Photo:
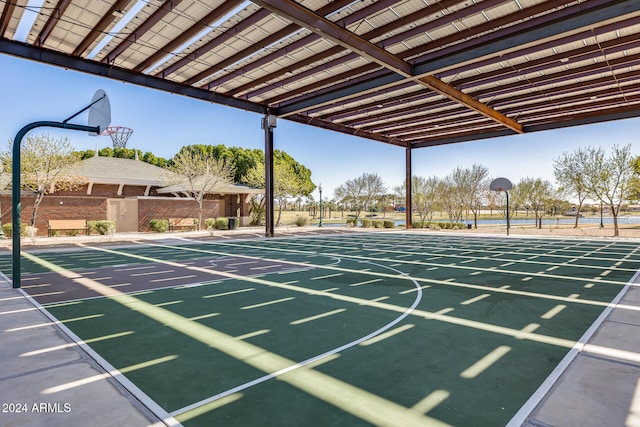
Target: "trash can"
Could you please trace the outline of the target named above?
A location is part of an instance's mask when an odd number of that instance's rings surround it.
[[[237,225],[237,218],[235,217],[229,217],[228,220],[228,226],[229,230],[233,230],[236,229]]]
[[[472,224],[470,223],[467,224],[467,229],[470,230],[472,229]]]

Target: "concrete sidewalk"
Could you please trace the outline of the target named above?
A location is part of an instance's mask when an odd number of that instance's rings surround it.
[[[44,426],[48,427],[95,426],[133,426],[164,425],[134,398],[85,352],[77,346],[19,290],[11,288],[10,284],[3,280],[0,285],[0,396],[0,426]]]
[[[640,280],[637,273],[635,279],[607,315],[550,390],[532,410],[524,423],[525,427],[544,427],[551,426],[574,427],[603,427],[640,426]]]

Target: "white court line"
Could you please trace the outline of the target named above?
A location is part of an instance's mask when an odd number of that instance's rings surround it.
[[[368,346],[382,341],[412,328],[416,325],[414,324],[406,324],[399,327],[388,331],[370,339],[359,344],[361,346]]]
[[[318,280],[335,277],[343,276],[343,273],[334,273],[336,274],[331,274],[327,275],[314,277],[310,278],[310,280]]]
[[[216,294],[202,296],[202,298],[215,298],[223,296],[231,295],[245,292],[249,292],[255,290],[255,288],[245,288],[247,289],[243,289],[234,291],[225,292]]]
[[[297,325],[317,320],[326,317],[330,316],[346,311],[346,309],[338,309],[308,317],[296,320],[289,323],[289,324],[293,325]]]
[[[288,297],[286,298],[285,298],[274,300],[264,302],[247,306],[242,307],[239,309],[243,310],[247,310],[256,308],[260,308],[262,307],[280,303],[288,301],[293,300],[296,298],[294,297]]]
[[[460,376],[467,379],[471,379],[476,377],[487,369],[510,351],[512,347],[506,346],[499,346],[488,354],[486,355],[461,373]]]
[[[554,317],[568,306],[564,305],[559,304],[561,305],[557,305],[541,316],[541,318],[546,319],[550,319]]]
[[[422,414],[426,414],[437,406],[450,396],[450,392],[446,390],[435,390],[424,398],[410,409],[418,412]]]
[[[333,358],[336,354],[355,346],[387,331],[403,320],[413,312],[422,299],[422,290],[419,289],[415,299],[411,306],[406,309],[400,316],[378,329],[363,337],[293,365],[270,374],[265,375],[252,381],[237,386],[213,396],[174,411],[168,414],[173,417],[191,410],[234,394],[238,392],[287,373],[300,368],[305,367],[329,357]],[[379,267],[391,270],[398,274],[407,278],[412,281],[417,288],[420,286],[417,281],[403,272],[394,268],[371,262],[367,262]]]
[[[462,305],[469,305],[476,302],[486,298],[490,296],[490,294],[483,294],[467,300],[466,300],[460,303]]]
[[[378,279],[374,279],[356,283],[352,284],[349,285],[353,287],[367,284],[379,282],[383,280],[384,279],[376,278]]]

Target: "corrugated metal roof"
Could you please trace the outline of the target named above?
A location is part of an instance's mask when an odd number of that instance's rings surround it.
[[[638,116],[640,112],[640,84],[637,79],[640,62],[640,3],[636,1],[496,0],[442,0],[438,2],[376,0],[252,0],[174,0],[170,1],[90,0],[55,0],[40,9],[26,40],[15,40],[17,27],[26,19],[26,0],[0,3],[0,52],[16,55],[257,112],[406,147],[421,147]]]

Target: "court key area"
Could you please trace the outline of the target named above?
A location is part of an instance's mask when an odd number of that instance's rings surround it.
[[[73,337],[77,337],[132,394],[168,424],[191,426],[307,425],[312,426],[496,426],[522,422],[523,408],[551,375],[627,287],[640,268],[638,244],[622,240],[508,238],[408,233],[353,234],[204,242],[185,239],[120,246],[85,245],[79,248],[26,251],[22,260],[22,288]],[[11,258],[0,256],[0,271],[11,277]],[[83,387],[74,381],[54,387]]]

